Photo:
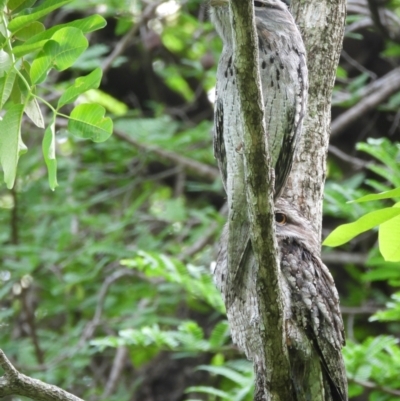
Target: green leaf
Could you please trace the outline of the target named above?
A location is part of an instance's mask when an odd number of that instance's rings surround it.
[[[47,41],[42,50],[32,64],[30,75],[33,83],[40,83],[44,81],[49,70],[53,67],[60,71],[62,71],[70,67],[76,60],[86,49],[88,45],[88,41],[80,30],[76,28],[67,27],[60,30],[55,33],[50,40]]]
[[[220,375],[225,377],[233,382],[237,384],[243,385],[247,383],[249,381],[248,377],[244,376],[244,375],[237,372],[236,371],[225,366],[214,366],[202,365],[198,367],[199,370],[203,370],[208,371],[216,375]]]
[[[23,45],[18,46],[14,47],[12,51],[15,56],[19,58],[24,56],[30,53],[32,53],[43,48],[44,46],[48,41],[48,39],[43,39],[43,40],[32,43],[27,42]]]
[[[88,17],[81,19],[79,19],[63,25],[59,25],[59,27],[74,27],[81,30],[84,34],[89,33],[103,28],[107,25],[107,21],[101,16],[97,14],[95,14]]]
[[[98,89],[91,89],[85,93],[83,97],[86,103],[95,103],[100,105],[106,108],[106,110],[116,116],[121,116],[126,115],[129,109],[128,109],[127,105],[123,103],[107,93],[102,91]]]
[[[12,11],[14,13],[16,13],[20,11],[31,7],[35,4],[37,0],[9,0],[7,3],[7,5],[8,9]]]
[[[33,22],[27,26],[19,30],[15,33],[15,38],[22,41],[25,41],[42,32],[45,31],[45,27],[42,23],[38,21]]]
[[[19,82],[21,78],[18,75],[15,77],[15,81],[13,85],[12,84],[12,89],[9,97],[12,102],[16,104],[22,103],[24,102],[23,100],[22,93],[20,87]]]
[[[345,224],[338,227],[330,233],[323,243],[323,245],[334,247],[341,245],[349,241],[356,236],[399,215],[400,215],[400,208],[385,208],[371,212],[363,216],[353,223]]]
[[[17,46],[13,49],[14,56],[21,57],[29,53],[42,49],[46,43],[57,31],[67,27],[72,27],[76,28],[80,30],[84,33],[88,33],[102,28],[107,24],[104,18],[96,14],[91,16],[81,19],[73,21],[69,23],[58,25],[36,35],[27,40],[24,44]]]
[[[19,16],[10,21],[8,28],[12,33],[14,33],[23,28],[31,23],[48,14],[52,11],[67,4],[73,0],[46,0],[39,6],[33,9],[30,14],[26,15]]]
[[[11,56],[6,52],[4,50],[0,49],[0,78],[1,78],[9,71],[13,64]]]
[[[17,72],[15,68],[13,66],[3,78],[0,78],[0,109],[2,109],[5,103],[8,99],[12,91],[14,84]]]
[[[88,46],[88,42],[82,31],[80,29],[72,27],[67,27],[59,30],[50,38],[60,44],[59,51],[55,56],[54,61],[55,67],[58,71],[62,71],[72,66],[79,56],[86,50]]]
[[[76,28],[63,28],[56,32],[51,39],[47,41],[42,50],[32,63],[31,72],[31,76],[32,82],[36,84],[44,81],[49,70],[53,67],[60,71],[62,71],[70,67],[76,60],[86,49],[88,45],[88,41],[80,30]]]
[[[379,193],[380,194],[370,194],[362,197],[355,200],[350,201],[347,203],[351,203],[355,202],[359,203],[363,202],[376,200],[393,198],[400,197],[400,188],[397,188],[392,190]]]
[[[67,90],[63,93],[58,102],[57,109],[58,109],[67,104],[74,102],[78,97],[80,95],[84,93],[90,89],[98,88],[100,84],[102,76],[102,71],[99,67],[92,72],[86,76],[77,78],[72,86],[66,89]]]
[[[394,262],[400,261],[400,216],[397,216],[380,225],[379,230],[379,248],[385,261]],[[393,208],[400,208],[400,203],[397,203]]]
[[[54,189],[58,186],[57,177],[57,165],[55,149],[56,148],[55,139],[55,114],[51,123],[47,128],[46,128],[42,144],[42,149],[44,158],[47,166],[48,172],[48,176],[49,184],[50,188],[54,191]]]
[[[222,347],[223,345],[226,341],[228,337],[229,333],[229,326],[227,321],[222,321],[217,324],[214,328],[209,338],[210,346],[214,348]]]
[[[37,101],[35,98],[33,98],[29,100],[29,101],[26,105],[24,110],[26,114],[36,126],[40,128],[44,128],[45,127],[44,123],[44,119],[41,110]]]
[[[59,50],[59,45],[56,41],[48,40],[43,49],[35,59],[32,63],[30,73],[32,83],[36,84],[40,83],[44,81],[50,69],[53,67],[54,57],[53,55],[56,55]]]
[[[105,109],[101,106],[94,104],[80,104],[72,110],[68,124],[68,130],[75,136],[86,139],[90,139],[95,142],[103,142],[112,134],[113,126],[112,120],[108,117],[104,117]]]
[[[191,386],[185,390],[185,393],[196,392],[203,393],[215,396],[215,397],[219,397],[225,400],[231,400],[231,396],[230,393],[217,389],[213,387],[203,386]]]
[[[336,76],[339,78],[347,78],[348,75],[346,70],[343,67],[339,66],[337,67]]]
[[[386,304],[387,310],[379,311],[374,314],[369,320],[372,321],[400,321],[400,293],[398,292],[391,296],[392,300]]]
[[[21,137],[21,123],[24,107],[22,104],[13,104],[7,111],[0,123],[0,160],[4,173],[4,181],[10,190],[13,186],[15,181],[17,164],[20,155],[26,152],[27,148],[23,143]]]

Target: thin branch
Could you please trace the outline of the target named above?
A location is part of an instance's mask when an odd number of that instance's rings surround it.
[[[0,365],[4,371],[4,375],[0,379],[0,398],[13,395],[28,397],[34,400],[43,401],[83,401],[83,400],[67,392],[56,386],[48,384],[36,379],[31,378],[17,371],[8,359],[2,350],[0,348]]]
[[[102,70],[104,74],[109,70],[113,63],[124,51],[131,43],[133,38],[137,33],[142,25],[152,18],[156,9],[162,2],[158,2],[152,3],[146,7],[141,16],[140,20],[123,36],[121,40],[119,40],[111,54],[105,59],[102,65]]]
[[[114,136],[134,146],[147,152],[153,153],[161,158],[172,162],[176,164],[181,166],[192,173],[200,177],[213,181],[219,178],[219,172],[217,168],[211,166],[178,154],[171,151],[162,149],[152,145],[144,144],[138,141],[120,130],[116,129],[114,131]]]
[[[187,259],[191,257],[198,252],[204,248],[215,236],[218,225],[216,222],[212,222],[207,230],[203,234],[201,238],[189,247],[182,250],[181,255],[182,259]],[[224,216],[227,215],[228,207],[226,202],[219,211],[220,214]]]
[[[220,178],[219,170],[217,168],[181,155],[168,150],[162,149],[156,146],[142,143],[119,129],[114,129],[113,134],[117,138],[126,142],[133,146],[146,152],[152,153],[164,160],[169,161],[185,169],[185,170],[198,177],[213,181]],[[57,119],[57,125],[61,127],[67,127],[67,122],[63,119]]]
[[[357,315],[364,314],[371,315],[377,312],[382,309],[382,308],[375,306],[364,305],[364,306],[355,307],[351,307],[341,306],[341,313],[344,315]]]
[[[335,146],[330,144],[328,149],[329,153],[346,162],[351,164],[357,169],[362,169],[367,167],[369,163],[365,161],[349,155],[344,152]]]
[[[22,288],[20,297],[23,309],[25,320],[29,329],[29,334],[33,344],[35,351],[36,356],[38,363],[43,364],[44,360],[44,355],[39,343],[39,340],[37,334],[35,320],[35,316],[33,308],[33,303],[28,301],[28,288]],[[19,222],[18,195],[17,190],[15,185],[10,191],[13,199],[13,206],[11,210],[11,242],[14,246],[19,244]]]
[[[258,46],[252,1],[231,0],[231,21],[234,46],[234,60],[243,125],[242,130],[241,143],[237,144],[236,153],[229,156],[241,159],[238,149],[243,149],[244,175],[248,214],[250,223],[251,243],[257,262],[258,268],[255,274],[258,306],[260,319],[260,337],[263,345],[254,361],[256,376],[256,389],[254,400],[268,399],[272,401],[277,400],[288,400],[292,398],[288,352],[285,341],[282,294],[280,286],[278,254],[274,228],[273,177],[270,165],[270,158],[266,134],[260,76],[258,68]],[[230,205],[229,233],[231,230],[232,217],[244,212],[236,209],[242,207],[241,202]],[[228,275],[230,269],[228,252]]]
[[[400,30],[395,31],[394,29],[390,29],[390,25],[387,20],[388,18],[386,10],[382,8],[378,1],[374,0],[367,0],[369,9],[370,11],[371,17],[376,27],[383,37],[385,39],[396,41],[400,40]]]
[[[354,22],[346,27],[345,32],[346,34],[352,32],[358,31],[359,30],[368,28],[372,26],[373,26],[373,21],[368,17],[367,17],[360,20]]]
[[[358,384],[365,388],[373,390],[377,390],[385,393],[388,394],[396,396],[400,396],[400,390],[393,389],[385,386],[381,386],[377,384],[370,381],[361,380],[353,378],[349,378],[349,382],[354,382],[352,383]]]
[[[395,13],[386,8],[379,8],[375,0],[348,0],[348,13],[363,15],[369,18],[371,20],[367,23],[364,19],[360,24],[358,29],[363,25],[372,26],[374,20],[377,27],[382,33],[384,37],[388,37],[395,41],[399,41],[400,35],[400,19]],[[357,21],[350,26],[357,25]],[[371,7],[368,5],[371,4]]]
[[[103,310],[104,306],[104,302],[110,287],[113,283],[123,277],[130,276],[135,276],[135,272],[131,270],[127,269],[122,269],[116,271],[108,277],[107,277],[102,286],[99,292],[97,302],[97,306],[94,314],[92,320],[87,323],[79,340],[77,345],[72,349],[67,350],[59,355],[53,360],[47,364],[43,365],[39,365],[35,368],[38,370],[47,370],[58,364],[62,361],[64,361],[72,355],[77,353],[86,343],[93,335],[95,330],[101,322],[101,317]]]
[[[77,346],[79,350],[86,342],[86,341],[92,337],[96,328],[100,323],[103,310],[104,306],[104,302],[110,287],[113,283],[123,277],[130,276],[134,276],[135,274],[132,270],[126,269],[118,270],[106,278],[101,288],[98,296],[97,305],[94,315],[92,319],[86,326],[84,330],[81,338]]]
[[[400,74],[400,69],[398,68],[392,70],[388,73],[382,77],[361,88],[355,93],[346,93],[340,92],[336,93],[334,98],[332,104],[336,106],[343,102],[349,101],[355,98],[363,99],[377,92],[383,86],[389,86],[396,82],[399,78]]]
[[[44,354],[41,348],[39,340],[37,333],[36,325],[36,321],[33,304],[32,300],[27,299],[29,295],[28,293],[29,289],[23,288],[21,294],[21,301],[23,306],[23,310],[25,315],[25,320],[29,329],[29,335],[32,341],[34,348],[36,356],[37,362],[40,364],[44,364]]]
[[[351,65],[361,72],[367,74],[373,80],[377,79],[377,74],[372,71],[369,70],[352,57],[343,49],[342,48],[341,56]]]
[[[332,122],[331,129],[331,138],[340,135],[345,129],[362,116],[366,114],[378,105],[400,89],[400,68],[395,69],[383,77],[377,80],[367,88],[364,92],[369,94],[366,97],[362,98],[358,103],[340,115]]]
[[[123,372],[127,358],[128,354],[128,350],[126,346],[118,347],[116,352],[111,370],[105,389],[103,393],[103,399],[110,396],[115,390]]]
[[[200,239],[190,246],[182,250],[181,255],[182,258],[187,259],[191,257],[195,254],[202,250],[215,236],[218,225],[216,222],[212,222],[206,231],[202,234],[201,238]]]
[[[322,252],[322,258],[323,262],[328,265],[331,264],[352,264],[364,266],[367,260],[367,255],[362,253],[355,253],[336,251],[332,251],[330,252]]]

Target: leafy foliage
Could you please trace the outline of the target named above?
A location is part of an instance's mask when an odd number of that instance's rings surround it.
[[[215,388],[210,386],[194,386],[187,389],[187,393],[202,393],[222,399],[237,401],[249,401],[253,399],[254,383],[253,367],[249,362],[241,360],[226,361],[223,366],[218,364],[220,358],[215,358],[213,365],[202,365],[197,368],[206,371],[216,376],[224,378],[224,380],[221,384],[221,390]]]
[[[86,91],[99,86],[102,73],[99,68],[86,77],[80,78],[62,94],[55,108],[38,94],[38,85],[43,84],[51,70],[64,71],[71,67],[88,46],[88,42],[84,34],[92,32],[105,26],[105,20],[98,14],[79,20],[46,28],[39,20],[55,10],[71,2],[70,0],[46,0],[35,6],[35,1],[28,4],[10,1],[0,7],[0,39],[2,43],[0,54],[0,107],[6,111],[0,124],[1,131],[5,133],[0,141],[0,161],[4,171],[4,180],[8,188],[13,188],[19,158],[27,149],[22,140],[23,113],[39,128],[45,128],[45,121],[39,103],[45,104],[51,111],[50,122],[45,131],[42,148],[48,171],[50,188],[54,190],[57,185],[56,173],[57,169],[55,146],[55,125],[57,116],[69,117],[59,111],[61,107],[74,101]],[[72,134],[98,142],[106,140],[112,134],[112,120],[104,115],[104,109],[97,105],[81,104],[72,110],[68,125],[68,129]]]
[[[379,225],[379,248],[385,260],[391,262],[400,261],[400,203],[395,203],[392,207],[386,208],[378,208],[364,215],[354,222],[342,225],[338,227],[324,240],[323,245],[334,247],[344,244],[360,234]],[[370,164],[369,169],[382,177],[392,177],[393,184],[398,184],[397,176],[400,176],[400,168],[397,162],[400,148],[398,144],[392,145],[387,141],[382,140],[380,141],[372,141],[368,144],[359,144],[359,148],[375,157],[385,165],[381,166],[376,164]],[[391,199],[400,198],[400,187],[377,194],[372,194],[366,195],[352,201],[358,203],[386,199]],[[378,182],[370,180],[369,184],[374,187],[382,187]]]
[[[110,401],[147,400],[195,400],[252,400],[253,387],[252,367],[231,343],[222,301],[212,282],[208,269],[216,256],[218,239],[224,222],[223,207],[225,197],[219,177],[188,166],[188,160],[215,171],[211,139],[212,101],[216,64],[222,47],[199,1],[153,3],[108,0],[72,1],[31,1],[8,0],[2,7],[0,66],[0,106],[4,110],[0,124],[0,158],[7,185],[15,184],[12,190],[0,187],[1,252],[0,287],[0,341],[5,352],[23,373],[58,385],[86,399]],[[348,343],[344,350],[350,383],[350,395],[360,401],[394,400],[393,391],[399,391],[399,299],[400,271],[398,263],[385,261],[377,248],[377,233],[372,229],[343,245],[342,252],[324,250],[341,296]],[[341,136],[332,137],[332,144],[347,154],[360,168],[331,155],[324,203],[325,229],[352,222],[379,209],[395,209],[400,181],[398,130],[396,123],[398,92],[378,108],[357,121]],[[342,58],[334,94],[334,118],[365,98],[367,86],[397,63],[399,44],[381,39],[377,30],[372,27],[359,31],[347,31],[344,50],[358,61],[354,64]],[[365,22],[365,14],[349,13],[348,24]],[[105,113],[112,115],[116,134],[105,141],[112,129]],[[389,2],[386,9],[399,13],[398,0]],[[37,149],[41,146],[48,173]],[[371,198],[371,192],[391,192]],[[125,42],[121,53],[110,57]],[[393,238],[394,224],[387,235]]]
[[[363,383],[372,382],[377,384],[376,388],[370,393],[370,399],[394,400],[399,397],[387,394],[386,396],[382,396],[381,389],[388,386],[399,387],[398,371],[400,364],[400,350],[398,346],[398,340],[390,336],[378,336],[374,338],[368,338],[360,344],[356,344],[351,342],[345,347],[344,354],[348,376],[350,381],[349,392],[350,397],[358,396],[364,392]]]

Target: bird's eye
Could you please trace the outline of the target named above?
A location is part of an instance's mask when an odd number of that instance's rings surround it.
[[[277,224],[281,225],[285,225],[287,221],[287,218],[285,214],[281,213],[275,213],[275,220]]]
[[[262,2],[258,1],[254,1],[254,6],[257,7],[263,7],[264,5]]]

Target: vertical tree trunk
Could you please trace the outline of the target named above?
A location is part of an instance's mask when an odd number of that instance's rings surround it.
[[[309,80],[309,87],[308,110],[298,151],[289,180],[283,197],[293,204],[297,204],[302,213],[309,219],[320,237],[322,224],[322,206],[323,192],[326,173],[326,158],[329,140],[331,117],[331,97],[341,50],[345,23],[346,9],[346,0],[292,0],[291,10],[301,31],[307,52],[307,61]]]
[[[237,176],[244,175],[237,180],[243,184],[238,194],[238,187],[233,188],[233,195],[240,198],[242,202],[230,202],[229,228],[231,235],[239,235],[241,225],[237,218],[244,213],[241,208],[245,202],[242,189],[246,190],[251,236],[251,244],[254,259],[250,258],[246,270],[243,265],[235,272],[227,265],[226,249],[222,251],[216,273],[217,286],[226,294],[235,291],[234,301],[226,303],[233,337],[246,351],[247,355],[253,360],[256,374],[256,386],[255,401],[287,401],[294,398],[294,390],[291,384],[287,345],[288,340],[283,313],[283,299],[279,268],[276,264],[276,244],[274,237],[271,190],[269,170],[266,164],[269,160],[268,147],[263,137],[265,129],[260,118],[260,92],[259,75],[254,72],[254,66],[258,64],[254,24],[251,17],[251,1],[231,0],[232,23],[234,42],[234,64],[236,68],[243,126],[243,138],[230,138],[234,143],[227,155],[232,165],[239,166]],[[319,235],[321,231],[323,189],[326,169],[325,165],[329,136],[331,95],[341,48],[345,18],[345,0],[296,0],[292,5],[293,14],[302,32],[307,51],[309,76],[309,99],[308,114],[299,148],[288,185],[284,193],[284,198],[294,205],[310,220]],[[322,391],[314,401],[328,401]],[[234,255],[234,250],[228,250],[229,255]],[[228,184],[228,198],[231,189]],[[250,41],[247,32],[251,32]]]

